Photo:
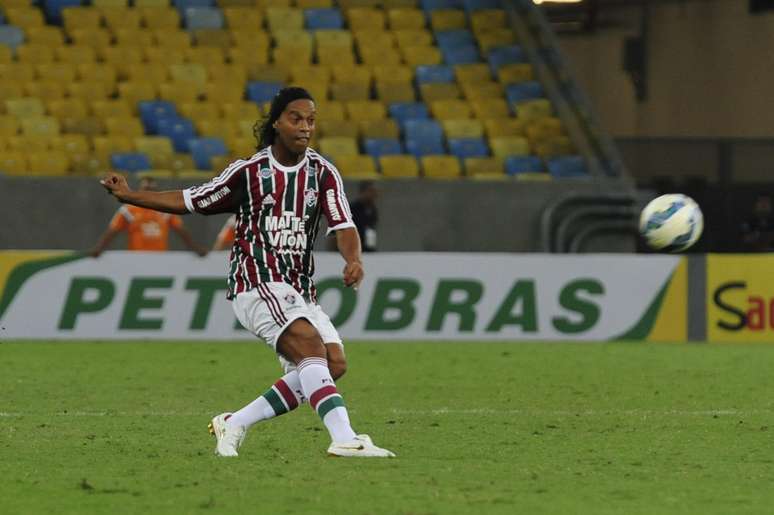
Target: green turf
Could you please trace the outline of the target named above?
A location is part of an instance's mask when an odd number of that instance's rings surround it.
[[[339,384],[357,430],[370,433],[376,443],[398,452],[394,460],[346,460],[325,457],[328,436],[309,407],[252,428],[237,460],[213,457],[213,442],[205,429],[210,415],[242,406],[277,378],[279,369],[270,351],[256,343],[4,343],[0,347],[0,513],[111,513],[257,513],[404,514],[493,513],[686,514],[770,513],[774,504],[774,400],[774,347],[622,344],[349,344],[349,373]]]

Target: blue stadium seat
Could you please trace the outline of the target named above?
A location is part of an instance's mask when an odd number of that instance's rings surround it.
[[[418,140],[443,142],[443,128],[438,121],[429,119],[409,119],[404,122],[403,127],[404,135],[406,140]]]
[[[158,134],[170,138],[176,152],[189,152],[188,144],[189,140],[196,138],[196,129],[191,121],[181,117],[170,117],[158,120]]]
[[[510,45],[512,46],[497,47],[489,51],[488,59],[491,68],[495,72],[502,66],[508,64],[524,63],[528,62],[524,53],[521,47],[517,45]]]
[[[442,141],[432,139],[406,139],[406,151],[418,158],[429,155],[440,155],[447,154]]]
[[[468,46],[475,46],[476,43],[473,34],[468,30],[458,29],[456,30],[448,30],[435,32],[435,38],[439,48],[442,50]]]
[[[505,159],[505,170],[507,175],[515,175],[528,172],[541,172],[545,171],[542,160],[538,157],[534,156],[511,156]]]
[[[47,22],[51,24],[62,25],[62,17],[61,12],[64,8],[81,6],[82,4],[81,0],[44,0],[44,11]]]
[[[485,141],[481,138],[459,138],[455,139],[451,139],[448,141],[450,153],[461,159],[476,157],[487,157],[489,154],[489,150]]]
[[[182,12],[189,8],[193,8],[214,7],[216,4],[215,0],[173,0],[173,4],[176,8]]]
[[[138,105],[141,120],[145,129],[145,132],[149,134],[156,134],[158,130],[158,120],[165,118],[170,118],[178,116],[174,103],[168,101],[158,100],[151,101],[140,101]]]
[[[403,153],[403,149],[400,140],[388,138],[370,138],[364,140],[364,148],[366,153],[376,158],[386,155],[394,155]]]
[[[0,44],[8,46],[13,50],[18,46],[22,45],[25,39],[23,30],[17,26],[9,25],[0,26]]]
[[[206,29],[222,29],[225,25],[224,16],[222,12],[219,8],[209,7],[189,7],[184,10],[183,19],[184,26],[189,30]]]
[[[272,101],[274,97],[282,88],[284,84],[277,82],[249,82],[247,88],[247,96],[249,100],[260,104]]]
[[[422,65],[416,67],[416,79],[418,84],[429,83],[450,83],[455,82],[455,77],[454,70],[451,66],[445,65]]]
[[[152,167],[150,159],[146,154],[137,152],[132,152],[128,153],[117,153],[111,154],[110,159],[111,167],[118,171],[135,172],[152,169]]]
[[[5,18],[1,9],[0,10],[0,25],[4,25],[5,23]]]
[[[307,9],[304,11],[305,25],[307,29],[312,30],[341,29],[344,28],[344,21],[339,9],[335,8],[321,8],[319,9]]]
[[[554,177],[558,178],[581,177],[589,176],[584,160],[581,156],[564,156],[551,159],[547,162],[547,167],[550,174]]]
[[[463,7],[463,3],[462,0],[421,0],[420,5],[423,10],[428,13],[434,10],[445,9],[459,9]]]
[[[454,48],[447,48],[441,49],[441,50],[445,64],[451,65],[470,64],[477,63],[481,61],[479,50],[474,44],[470,46],[462,46]]]
[[[192,158],[198,169],[210,170],[211,166],[211,162],[212,157],[219,156],[228,155],[228,150],[223,140],[219,138],[195,138],[188,141],[188,145]]]
[[[487,9],[498,9],[502,8],[501,0],[463,0],[463,3],[465,10],[470,12],[473,11]]]
[[[389,114],[391,118],[395,119],[398,124],[402,126],[405,121],[415,119],[429,119],[429,111],[425,103],[417,102],[402,102],[400,103],[392,103],[389,107]]]
[[[534,81],[529,81],[516,84],[511,84],[506,87],[506,98],[510,104],[515,104],[523,101],[532,100],[545,97],[545,93],[540,82]]]

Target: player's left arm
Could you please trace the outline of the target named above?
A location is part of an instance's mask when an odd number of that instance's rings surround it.
[[[360,238],[353,220],[348,200],[344,192],[343,183],[338,171],[333,165],[327,164],[322,176],[321,201],[328,226],[328,234],[335,232],[338,250],[346,262],[343,275],[345,285],[357,288],[363,278],[364,274],[361,258],[361,245]]]
[[[346,286],[357,288],[364,277],[364,271],[361,256],[361,244],[359,235],[356,228],[352,227],[336,230],[336,239],[339,252],[345,260],[346,264],[343,273],[344,282]]]
[[[110,173],[104,178],[100,182],[104,188],[120,202],[130,204],[163,212],[178,214],[186,214],[189,212],[185,203],[182,190],[165,191],[161,192],[144,190],[142,191],[136,191],[131,189],[128,184],[126,178],[122,175],[114,173]]]

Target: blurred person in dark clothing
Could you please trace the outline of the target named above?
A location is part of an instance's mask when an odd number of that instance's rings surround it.
[[[756,200],[754,206],[753,213],[746,221],[742,223],[741,230],[743,249],[748,252],[769,252],[774,251],[774,216],[772,216],[772,201],[770,196],[766,195],[759,195]]]
[[[364,181],[360,183],[358,196],[356,200],[350,204],[353,220],[359,233],[363,252],[375,252],[377,249],[377,238],[378,210],[376,204],[379,192],[374,183],[370,181]]]

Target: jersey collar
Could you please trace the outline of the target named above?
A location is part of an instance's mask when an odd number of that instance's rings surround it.
[[[271,146],[269,146],[268,151],[270,162],[272,167],[286,173],[291,172],[296,172],[306,166],[308,162],[308,149],[306,150],[304,158],[297,164],[291,167],[285,166],[278,162],[275,158],[272,151]]]

